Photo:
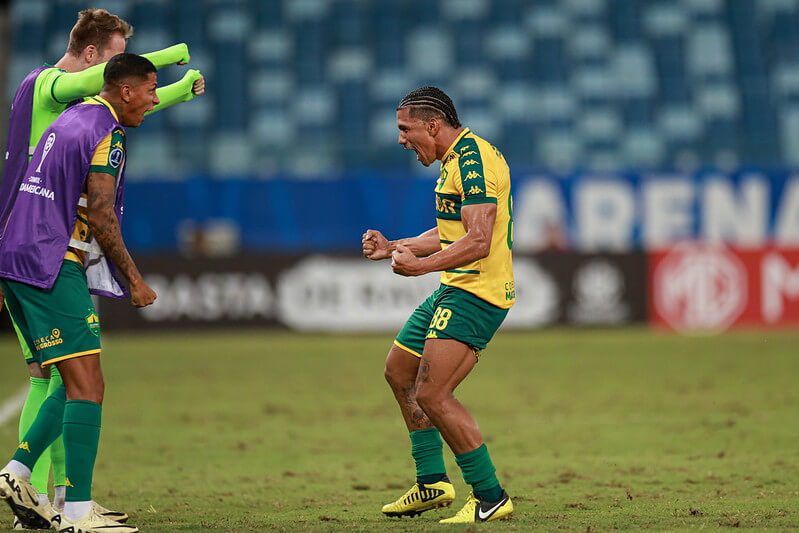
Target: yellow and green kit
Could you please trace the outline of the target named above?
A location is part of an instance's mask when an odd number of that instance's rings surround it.
[[[458,136],[442,158],[441,174],[435,185],[436,216],[437,226],[442,250],[467,234],[461,218],[461,207],[475,204],[492,203],[497,205],[497,214],[492,233],[491,249],[488,256],[465,265],[441,272],[441,287],[415,310],[394,341],[396,345],[417,356],[421,356],[427,338],[448,338],[458,340],[472,346],[477,353],[486,346],[515,302],[515,291],[512,264],[513,227],[511,186],[509,169],[502,154],[492,145],[465,128]]]

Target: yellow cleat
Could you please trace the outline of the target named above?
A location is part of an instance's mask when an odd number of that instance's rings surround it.
[[[61,514],[61,521],[58,531],[61,533],[103,533],[107,532],[122,533],[139,533],[138,528],[127,524],[123,524],[101,515],[95,506],[92,506],[87,514],[83,517],[74,521],[67,519],[65,515]]]
[[[129,520],[129,516],[125,513],[120,511],[113,511],[105,508],[93,500],[92,506],[97,512],[100,515],[120,523],[125,523]]]
[[[514,508],[507,492],[503,491],[502,496],[498,502],[487,502],[480,500],[471,493],[467,499],[466,503],[462,509],[452,518],[440,520],[440,523],[469,523],[508,519],[513,512]]]
[[[418,482],[401,497],[394,502],[383,506],[382,510],[383,514],[389,517],[417,516],[428,510],[443,507],[449,507],[456,497],[454,487],[446,476],[441,481],[431,484],[423,484]]]
[[[129,516],[125,513],[120,511],[113,511],[105,508],[96,502],[92,500],[92,507],[98,515],[120,523],[125,523],[129,520]],[[58,529],[61,520],[61,516],[63,513],[63,508],[52,507],[54,515],[50,522],[53,524],[53,529]]]
[[[50,515],[43,505],[39,503],[36,490],[30,483],[30,479],[14,474],[4,469],[0,474],[0,499],[5,500],[23,527],[27,529],[50,529]]]
[[[55,529],[55,525],[52,521],[53,517],[57,517],[58,513],[54,509],[50,503],[48,503],[43,506],[42,513],[45,517],[50,517],[50,527]],[[23,530],[40,529],[44,528],[37,528],[25,527],[16,515],[14,516],[13,529],[16,530]]]

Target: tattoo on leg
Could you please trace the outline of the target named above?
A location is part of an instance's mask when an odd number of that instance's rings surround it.
[[[406,410],[409,414],[414,425],[418,427],[418,429],[425,429],[433,427],[433,425],[430,421],[427,416],[417,403],[415,397],[415,386],[409,386],[402,389],[402,394]]]
[[[416,380],[416,384],[422,383],[428,381],[429,379],[430,365],[428,361],[422,358],[420,362],[419,370],[418,371]]]

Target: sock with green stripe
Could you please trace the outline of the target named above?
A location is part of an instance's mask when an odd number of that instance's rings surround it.
[[[456,454],[455,459],[462,471],[465,482],[473,486],[473,492],[476,497],[484,501],[493,502],[500,500],[502,496],[503,491],[495,474],[495,469],[490,458],[486,445],[484,444],[477,449],[461,454]]]
[[[48,395],[48,387],[50,383],[50,379],[30,377],[30,387],[21,414],[19,424],[19,443],[24,442],[24,438],[34,422],[41,407]],[[32,469],[31,482],[38,492],[42,494],[46,494],[48,485],[50,466],[50,459],[49,454],[45,451],[39,458]]]
[[[44,400],[33,423],[22,439],[12,459],[23,464],[32,470],[36,462],[44,453],[50,445],[59,435],[61,431],[60,427],[63,419],[66,399],[65,387],[62,385]],[[49,465],[46,473],[49,477]],[[43,493],[46,493],[46,483],[44,489]]]
[[[431,429],[418,430],[410,433],[412,445],[412,456],[416,464],[417,476],[417,482],[424,484],[429,484],[438,482],[446,476],[446,470],[443,458],[443,443],[437,428],[429,428]]]
[[[102,408],[100,404],[85,400],[68,400],[65,405],[63,420],[63,438],[66,455],[66,502],[82,502],[91,501],[91,488],[93,473],[99,442]]]
[[[63,441],[63,437],[60,435],[51,445],[49,451],[50,457],[52,464],[54,486],[59,487],[64,487],[66,477],[65,470],[65,453]],[[49,392],[52,393],[63,384],[59,371],[53,366],[51,372],[51,376]],[[63,498],[59,498],[59,491],[56,491],[56,497],[53,502],[58,504],[59,508],[63,506]]]

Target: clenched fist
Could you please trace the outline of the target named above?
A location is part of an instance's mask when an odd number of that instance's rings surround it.
[[[362,246],[364,258],[365,257],[372,260],[379,260],[391,257],[391,251],[388,240],[379,231],[369,229],[362,235]]]

